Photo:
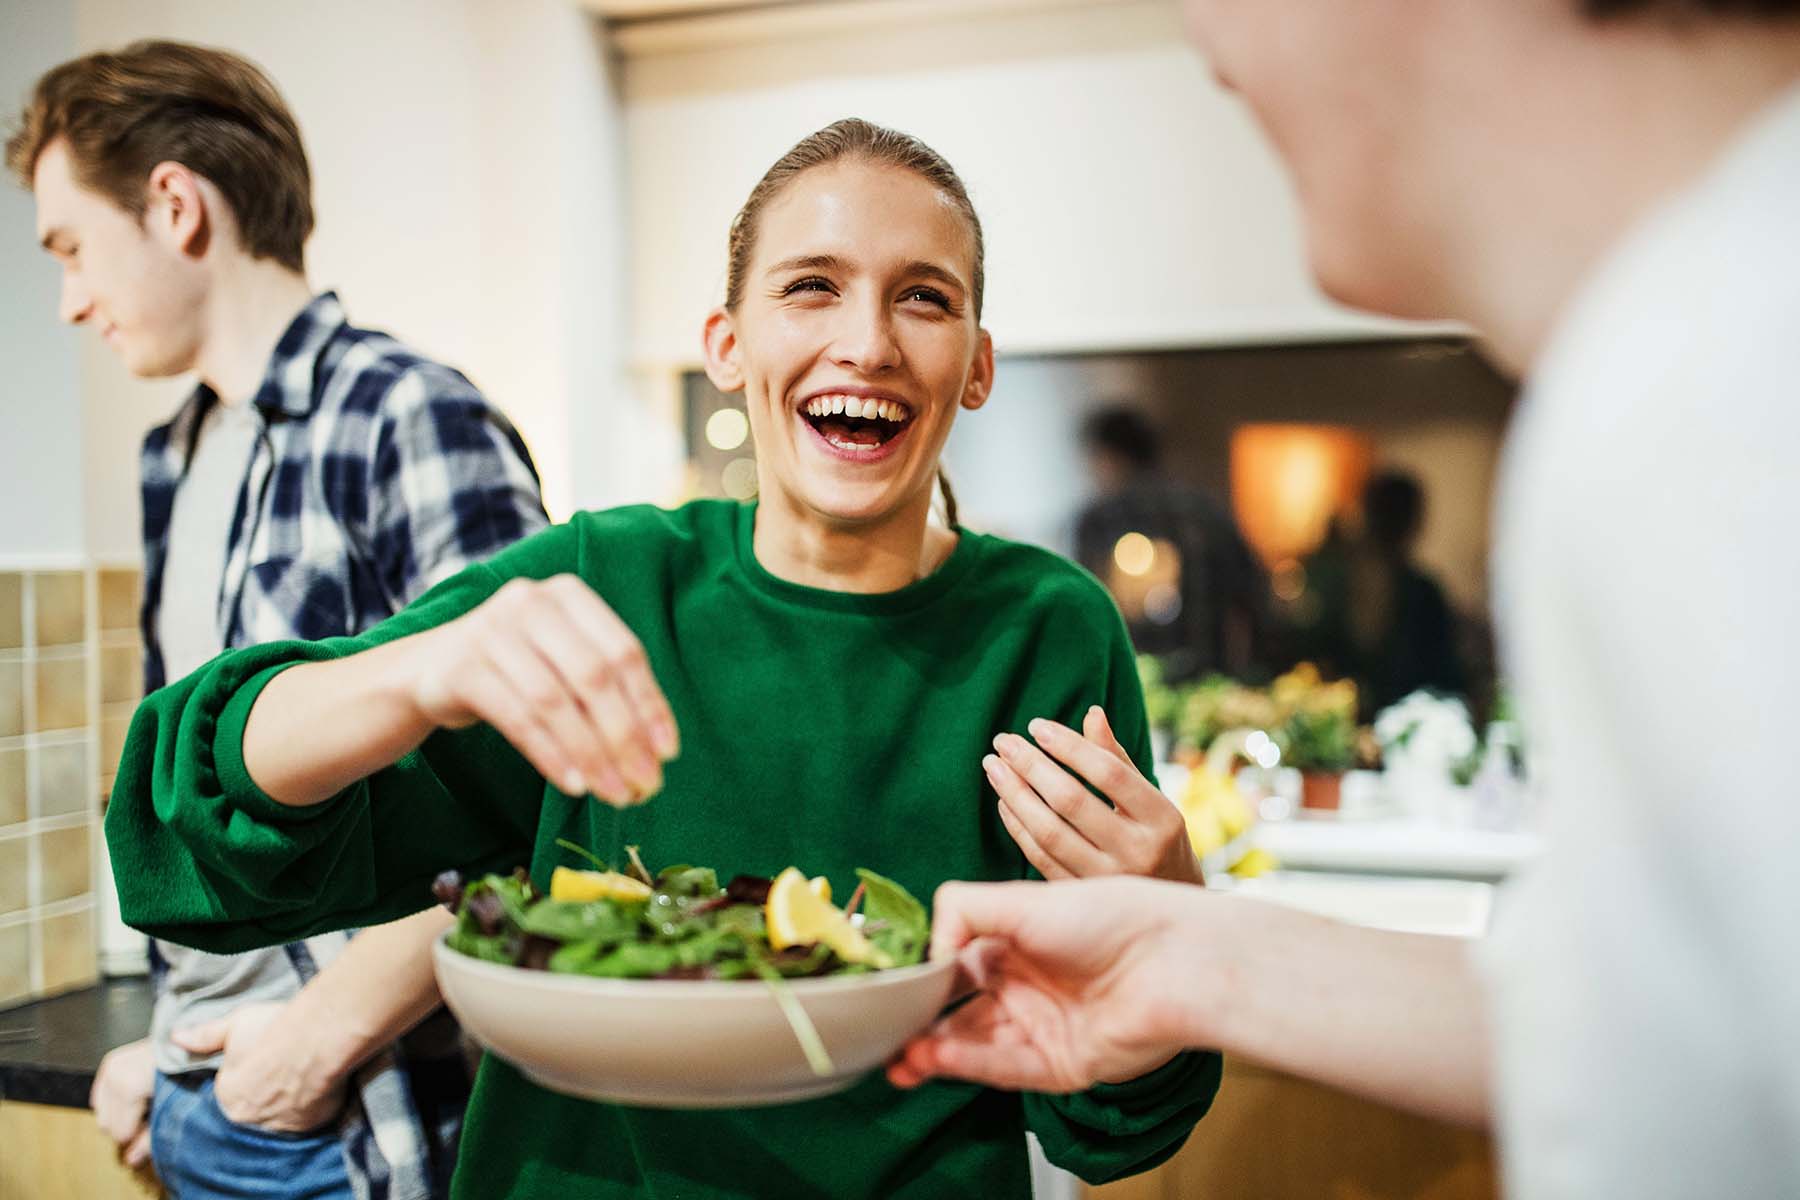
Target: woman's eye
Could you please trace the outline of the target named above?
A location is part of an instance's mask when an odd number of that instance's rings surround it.
[[[903,298],[908,301],[921,301],[945,309],[950,308],[948,298],[939,291],[933,288],[923,286],[910,289],[904,294]]]
[[[802,292],[829,292],[831,287],[828,281],[817,277],[809,277],[790,284],[783,290],[782,295],[787,296]]]

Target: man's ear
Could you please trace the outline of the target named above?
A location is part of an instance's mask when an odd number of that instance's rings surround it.
[[[204,253],[213,231],[207,196],[198,175],[179,162],[165,161],[157,164],[151,171],[147,186],[147,206],[144,219],[146,231],[173,246],[181,254],[195,256]]]

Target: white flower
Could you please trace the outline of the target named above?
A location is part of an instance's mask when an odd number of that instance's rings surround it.
[[[1415,692],[1379,714],[1373,727],[1390,765],[1448,772],[1454,764],[1466,760],[1477,748],[1478,740],[1465,705],[1460,700],[1434,696],[1426,692]]]

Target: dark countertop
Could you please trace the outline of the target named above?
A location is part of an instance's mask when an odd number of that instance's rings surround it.
[[[98,1063],[109,1050],[147,1035],[151,1023],[152,993],[147,977],[106,979],[91,987],[0,1011],[0,1099],[85,1109]]]

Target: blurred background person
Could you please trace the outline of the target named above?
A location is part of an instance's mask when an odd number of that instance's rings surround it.
[[[1457,615],[1438,580],[1415,561],[1414,550],[1425,519],[1425,494],[1417,477],[1406,471],[1386,470],[1372,476],[1362,490],[1360,531],[1348,531],[1343,520],[1335,520],[1323,545],[1302,562],[1306,591],[1299,605],[1294,647],[1300,658],[1315,662],[1327,676],[1352,678],[1357,685],[1364,720],[1420,688],[1454,695],[1465,691],[1469,680],[1457,650]]]
[[[1204,492],[1176,482],[1162,468],[1158,429],[1136,408],[1115,406],[1093,413],[1080,427],[1081,446],[1097,496],[1077,515],[1075,542],[1077,561],[1105,582],[1124,612],[1136,650],[1162,658],[1168,678],[1181,681],[1217,672],[1242,676],[1252,673],[1257,659],[1266,590],[1264,575],[1226,508]]]

